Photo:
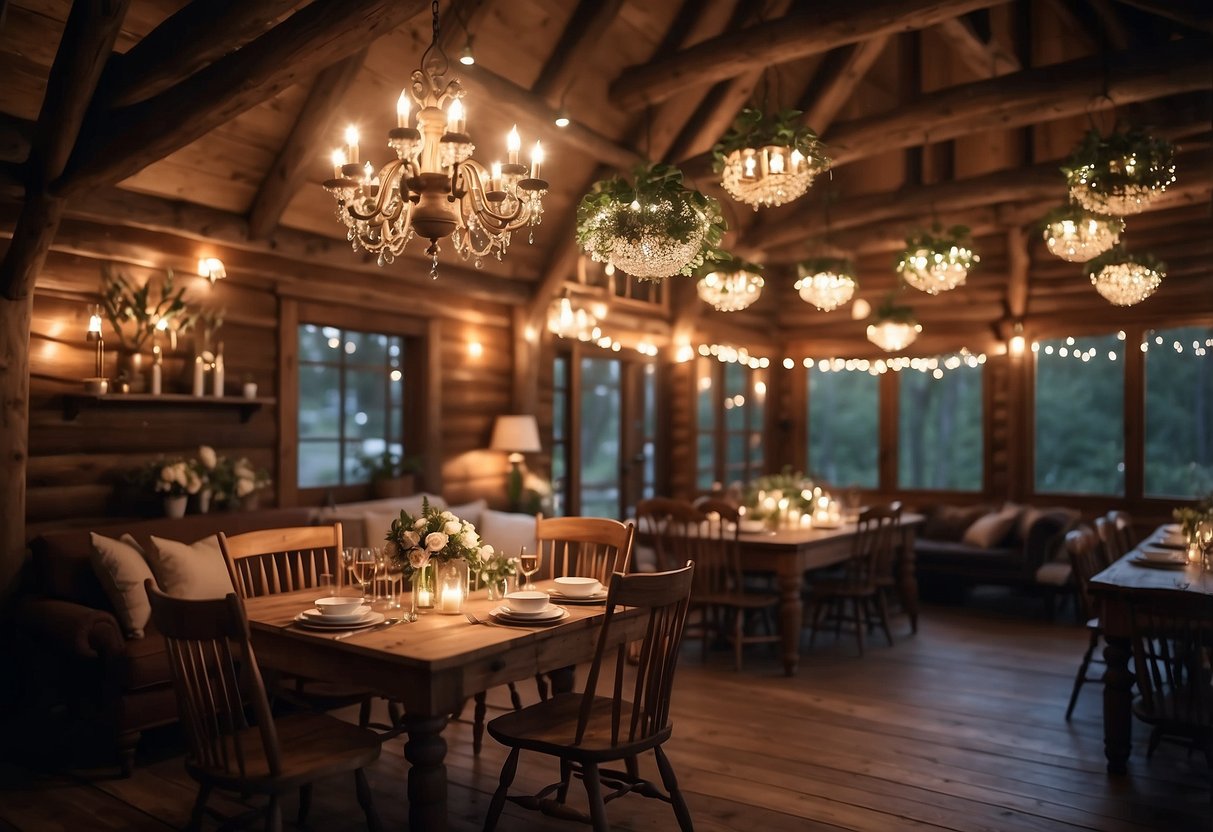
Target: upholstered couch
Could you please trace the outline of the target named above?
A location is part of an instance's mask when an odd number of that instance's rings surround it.
[[[1065,534],[1079,518],[1079,512],[1067,508],[1006,505],[1001,507],[990,505],[958,506],[940,505],[921,508],[925,520],[916,539],[915,550],[919,579],[925,590],[958,589],[975,584],[995,584],[1039,589],[1048,597],[1068,586],[1070,577],[1069,565],[1061,555],[1061,544]]]
[[[169,676],[164,641],[149,621],[142,638],[127,638],[91,563],[92,547],[90,531],[116,538],[128,533],[146,550],[151,535],[189,543],[222,532],[237,533],[266,528],[309,525],[314,511],[304,508],[196,515],[181,518],[123,522],[105,526],[47,532],[31,541],[32,558],[23,577],[23,586],[11,611],[15,631],[23,636],[9,645],[21,670],[19,698],[44,707],[45,715],[65,714],[72,723],[92,726],[100,737],[112,737],[125,773],[129,773],[141,730],[177,721],[176,703]]]

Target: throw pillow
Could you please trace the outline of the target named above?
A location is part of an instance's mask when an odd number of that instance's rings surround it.
[[[217,536],[211,536],[190,544],[165,539],[152,536],[149,557],[151,567],[161,591],[173,597],[197,600],[221,598],[234,591],[224,558],[220,549]]]
[[[144,584],[145,580],[154,577],[144,557],[143,550],[132,536],[125,534],[117,540],[94,533],[90,533],[93,550],[90,556],[91,564],[112,606],[125,635],[129,638],[138,639],[144,637],[144,630],[150,618],[151,610]]]
[[[991,511],[991,507],[987,505],[960,506],[940,505],[930,514],[924,524],[921,535],[925,539],[945,541],[959,541],[965,532],[974,521]]]
[[[399,518],[400,511],[391,512],[366,512],[363,516],[364,539],[365,543],[360,545],[374,547],[380,547],[384,545],[387,533],[393,521]],[[348,528],[350,524],[346,524],[343,528]],[[345,544],[349,545],[348,539]]]
[[[1019,513],[1017,509],[1012,511],[1001,511],[987,514],[973,522],[965,532],[961,542],[967,545],[983,548],[993,548],[997,546],[1005,539],[1015,526]]]
[[[482,541],[494,547],[495,551],[508,557],[516,557],[524,545],[530,553],[539,550],[536,538],[536,520],[533,515],[503,512],[486,509],[481,516],[482,524],[478,528]]]
[[[487,508],[487,501],[484,499],[479,499],[468,503],[457,505],[447,505],[446,510],[450,511],[462,520],[473,524],[479,531],[483,518],[483,514]]]

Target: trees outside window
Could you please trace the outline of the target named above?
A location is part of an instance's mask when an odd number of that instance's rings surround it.
[[[706,492],[718,483],[727,486],[734,483],[744,483],[761,475],[765,469],[763,437],[767,388],[766,371],[733,362],[725,363],[702,356],[697,363],[697,488]]]
[[[1145,369],[1144,489],[1146,497],[1193,498],[1213,492],[1213,326],[1190,326],[1146,331],[1142,339]]]
[[[923,371],[903,370],[898,374],[899,404],[898,410],[899,424],[898,465],[900,488],[930,490],[981,491],[983,483],[983,422],[982,365],[973,366],[961,363],[954,367]]]
[[[813,476],[837,488],[857,487],[874,488],[879,485],[879,378],[865,371],[834,371],[827,362],[823,361],[808,368],[808,454],[806,470]]]

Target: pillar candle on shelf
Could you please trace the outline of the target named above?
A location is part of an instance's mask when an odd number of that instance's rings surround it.
[[[193,373],[192,394],[197,397],[205,396],[205,366],[202,356],[196,356]]]
[[[157,345],[153,347],[154,359],[151,371],[151,391],[152,395],[161,395],[162,391],[162,353],[160,347]]]
[[[221,398],[224,394],[224,361],[222,351],[222,343],[220,343],[218,351],[216,354],[212,381],[213,387],[213,395]]]

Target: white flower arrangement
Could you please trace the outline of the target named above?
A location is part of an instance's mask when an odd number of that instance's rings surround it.
[[[386,536],[386,548],[388,556],[401,566],[406,576],[427,566],[431,560],[445,562],[459,558],[466,560],[471,570],[479,569],[482,559],[493,554],[493,547],[482,544],[474,525],[459,518],[450,511],[440,510],[423,500],[421,517],[415,517],[402,510],[399,518],[394,520]]]
[[[157,463],[159,469],[154,482],[154,490],[158,493],[173,497],[197,494],[201,490],[203,483],[203,478],[199,475],[191,461],[179,459],[162,463]]]

